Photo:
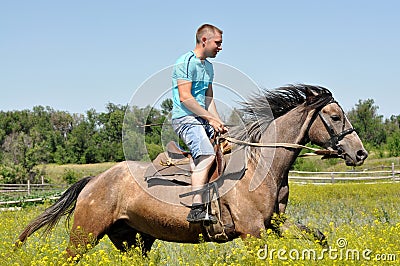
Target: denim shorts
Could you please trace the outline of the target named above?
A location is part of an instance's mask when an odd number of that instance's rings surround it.
[[[188,115],[180,118],[172,119],[172,126],[174,130],[187,146],[189,148],[193,158],[195,159],[202,155],[215,155],[215,152],[210,140],[214,135],[214,128],[205,120],[199,117]]]

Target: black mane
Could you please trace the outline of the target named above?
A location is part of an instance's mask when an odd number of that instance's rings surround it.
[[[323,87],[301,84],[294,85],[289,85],[275,89],[270,91],[264,90],[249,97],[247,101],[241,103],[242,108],[240,109],[241,115],[244,125],[234,131],[234,136],[244,141],[255,142],[259,142],[261,135],[273,120],[285,114],[291,110],[305,103],[305,108],[312,109],[323,106],[333,99],[332,94],[329,90]],[[307,98],[308,94],[313,94],[314,96]]]

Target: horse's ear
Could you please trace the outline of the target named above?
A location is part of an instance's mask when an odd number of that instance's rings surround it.
[[[319,94],[309,88],[306,88],[305,92],[306,100],[307,105],[310,105],[316,101],[318,95]]]

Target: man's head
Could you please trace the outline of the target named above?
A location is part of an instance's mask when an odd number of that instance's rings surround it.
[[[212,25],[208,24],[203,24],[203,25],[199,27],[196,33],[196,46],[201,47],[204,53],[205,58],[209,57],[214,58],[221,49],[222,51],[222,35],[223,31],[216,27]]]

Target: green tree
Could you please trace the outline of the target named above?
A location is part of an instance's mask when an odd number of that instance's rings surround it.
[[[92,109],[86,112],[86,117],[83,115],[76,115],[74,118],[74,123],[73,128],[65,144],[65,148],[68,154],[73,154],[76,158],[76,163],[94,163],[95,156],[90,152],[85,153],[87,148],[94,145],[93,137],[96,133],[97,115],[96,110]]]
[[[389,135],[394,132],[398,130],[400,130],[400,115],[397,116],[393,115],[388,119],[386,119],[384,124],[385,128],[385,130],[387,133]]]
[[[165,99],[161,104],[161,111],[164,116],[168,116],[170,115],[173,108],[173,103],[172,99],[168,98],[169,99]]]
[[[144,127],[146,119],[144,109],[136,106],[128,106],[124,118],[123,126],[122,131],[122,138],[123,142],[124,154],[127,160],[131,160],[138,161],[142,160],[147,153],[145,143],[145,127]]]
[[[386,134],[385,129],[382,122],[383,116],[377,114],[378,106],[374,105],[374,100],[370,99],[364,101],[360,100],[352,110],[348,113],[348,117],[362,140],[370,144],[375,147],[378,147],[386,141]]]
[[[65,169],[63,174],[62,179],[68,183],[66,184],[73,184],[77,182],[80,178],[79,173],[71,169]]]
[[[391,156],[397,157],[400,156],[400,130],[397,130],[390,135],[387,140],[387,144],[390,157]]]
[[[99,115],[99,124],[98,133],[99,137],[97,145],[99,148],[103,158],[107,161],[120,161],[124,160],[124,157],[122,145],[122,131],[125,113],[127,108],[127,106],[116,105],[111,103],[109,103],[106,108],[107,108],[107,112]]]

